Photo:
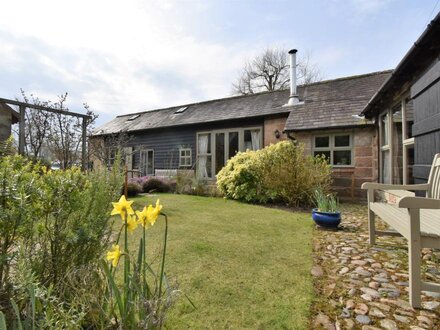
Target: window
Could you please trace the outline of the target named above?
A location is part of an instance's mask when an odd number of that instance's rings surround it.
[[[197,167],[197,171],[198,175],[202,178],[208,178],[212,177],[212,165],[211,142],[211,133],[204,133],[198,135],[198,140],[197,144],[198,148]]]
[[[111,168],[114,164],[116,156],[116,150],[113,148],[108,148],[107,151],[107,167]]]
[[[396,104],[393,108],[389,109],[381,114],[379,122],[380,142],[381,149],[380,156],[380,179],[382,183],[405,184],[413,183],[412,169],[414,161],[414,139],[412,136],[413,112],[412,101],[403,98],[400,103]]]
[[[181,148],[179,151],[179,166],[182,167],[191,167],[192,165],[192,157],[191,148]]]
[[[253,127],[251,128],[237,128],[222,130],[218,130],[207,132],[202,132],[197,134],[197,173],[200,178],[213,178],[224,166],[228,160],[240,151],[261,149],[262,143],[262,127]]]
[[[138,114],[136,114],[132,116],[127,119],[127,121],[132,121],[138,118],[139,117],[141,116]]]
[[[139,163],[140,168],[139,168],[141,176],[154,175],[154,150],[150,149],[141,149],[140,152],[140,165]]]
[[[181,107],[174,112],[175,114],[179,114],[185,112],[185,110],[189,107],[187,106],[183,106],[185,107]]]
[[[132,169],[136,169],[137,170],[139,169],[140,161],[140,150],[138,148],[134,148],[133,146],[132,153]]]
[[[333,135],[314,136],[314,151],[313,156],[321,155],[325,157],[331,165],[336,166],[352,166],[352,139],[350,134],[331,134]]]

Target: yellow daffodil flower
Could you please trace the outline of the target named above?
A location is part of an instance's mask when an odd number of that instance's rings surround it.
[[[119,260],[121,255],[121,251],[119,247],[119,245],[113,245],[111,250],[107,252],[107,257],[105,258],[109,261],[112,261],[112,266],[115,267],[117,266]]]
[[[162,208],[162,205],[160,205],[160,200],[158,199],[154,208],[153,207],[151,204],[148,206],[147,213],[147,220],[151,223],[149,224],[154,225],[159,215]]]
[[[113,206],[113,211],[112,209],[111,215],[121,214],[120,215],[123,221],[125,221],[128,214],[129,215],[133,215],[134,213],[133,209],[132,209],[131,205],[134,201],[127,201],[124,195],[122,195],[119,201],[120,202],[112,202]]]
[[[136,211],[136,214],[138,218],[138,223],[142,225],[142,226],[146,228],[148,226],[148,222],[147,207],[144,207],[142,211]]]
[[[135,216],[129,215],[128,218],[127,223],[126,221],[128,231],[131,233],[135,230],[138,224]]]

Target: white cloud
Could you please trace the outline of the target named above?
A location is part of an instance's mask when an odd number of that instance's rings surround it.
[[[2,47],[0,61],[0,70],[9,68],[12,63],[19,75],[27,75],[26,68],[31,62],[42,80],[48,78],[58,80],[60,84],[45,85],[43,81],[28,81],[28,86],[16,86],[16,91],[20,88],[42,88],[34,91],[38,96],[65,92],[54,88],[66,88],[79,104],[86,100],[97,111],[116,115],[121,113],[206,99],[225,96],[230,90],[230,85],[248,52],[243,45],[235,44],[225,45],[208,40],[199,40],[191,33],[191,20],[195,18],[181,13],[186,5],[178,1],[150,1],[146,2],[133,0],[123,1],[53,1],[49,0],[31,1],[16,0],[2,4],[2,12],[17,13],[21,15],[6,15],[0,22],[0,40]],[[193,15],[203,15],[207,8],[206,4],[196,4],[192,9]],[[37,73],[33,79],[38,79]]]

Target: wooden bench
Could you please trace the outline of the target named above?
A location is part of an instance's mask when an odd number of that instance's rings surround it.
[[[405,237],[408,241],[409,275],[409,286],[410,304],[416,308],[420,308],[421,304],[421,290],[427,291],[440,292],[440,285],[436,283],[421,281],[421,248],[440,248],[440,154],[436,154],[434,158],[427,184],[402,185],[396,185],[373,183],[364,183],[361,188],[368,190],[368,216],[369,238],[370,244],[375,245],[375,236],[388,235],[396,236],[397,235]],[[382,190],[390,193],[396,196],[395,202],[379,202],[375,201],[375,190]],[[379,231],[375,229],[375,216],[378,216],[396,231]],[[417,197],[409,191],[426,191],[426,197]]]

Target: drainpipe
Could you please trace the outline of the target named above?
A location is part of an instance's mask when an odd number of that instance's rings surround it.
[[[290,140],[294,143],[296,144],[297,143],[297,139],[293,136],[292,136],[290,131],[283,130],[285,131],[282,132],[284,135],[285,133],[289,140]]]

